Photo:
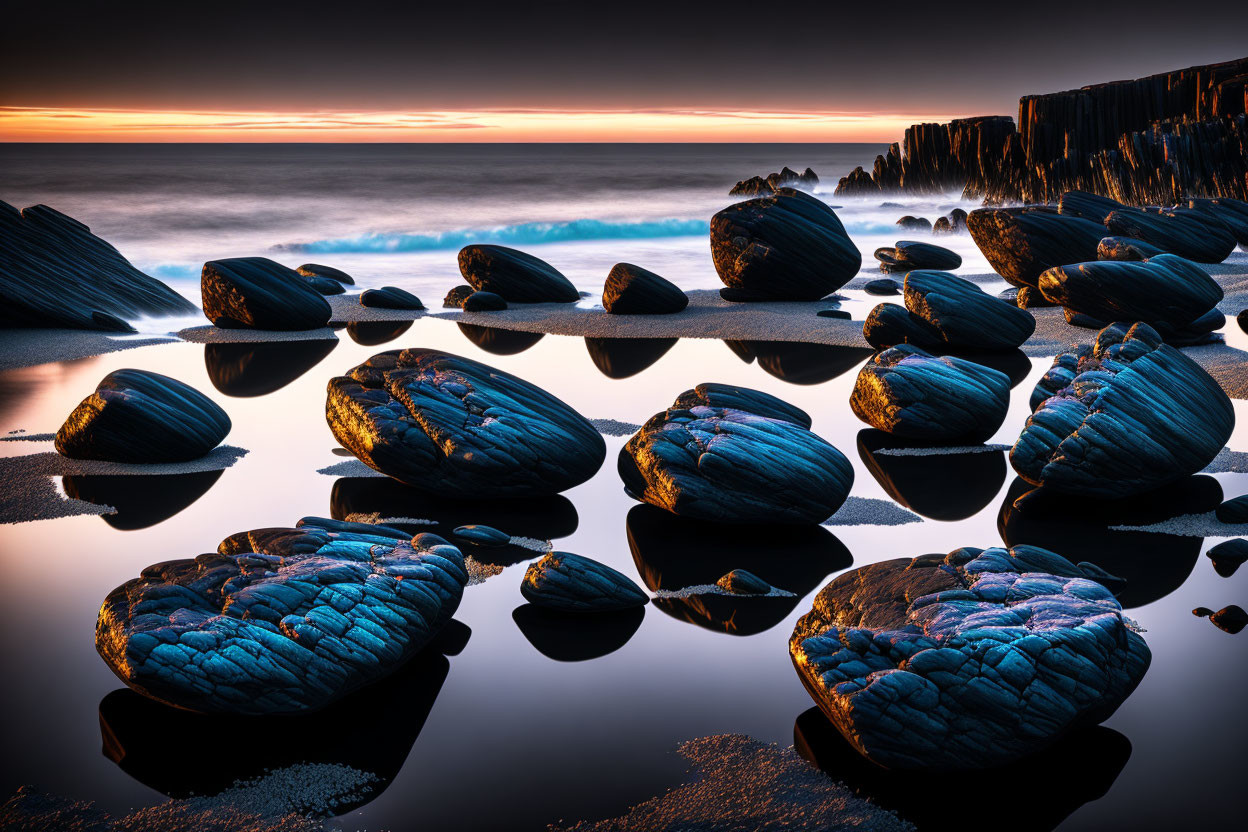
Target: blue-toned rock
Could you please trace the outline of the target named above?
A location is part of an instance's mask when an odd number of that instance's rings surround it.
[[[863,421],[878,429],[899,437],[923,441],[980,443],[991,437],[1003,423],[1009,404],[1010,380],[1005,374],[976,363],[951,356],[935,357],[912,345],[900,345],[878,353],[862,367],[850,399],[851,410]]]
[[[1201,263],[1221,263],[1236,247],[1236,239],[1224,223],[1199,211],[1186,208],[1163,209],[1159,208],[1125,208],[1111,213],[1103,221],[1112,234],[1140,239],[1165,251]]]
[[[720,578],[715,584],[732,595],[768,595],[774,588],[763,579],[744,569],[735,569]]]
[[[630,579],[615,569],[589,558],[566,552],[551,552],[529,566],[521,582],[521,592],[525,599],[536,606],[563,612],[605,612],[629,609],[644,606],[649,600],[648,596]]]
[[[487,291],[477,291],[465,298],[461,307],[466,312],[477,312],[500,311],[508,309],[507,301],[497,294]]]
[[[785,188],[770,196],[746,201],[727,207],[713,216],[710,227],[712,257],[720,280],[735,293],[724,297],[729,300],[817,300],[839,289],[855,276],[861,266],[861,254],[832,209],[820,200],[799,191]]]
[[[172,463],[200,458],[217,446],[231,430],[231,421],[223,409],[203,394],[188,385],[166,376],[142,370],[122,369],[110,373],[97,386],[96,390],[76,407],[56,434],[55,449],[65,457],[128,463]]]
[[[361,293],[359,297],[360,304],[366,307],[410,311],[418,311],[426,309],[422,301],[416,296],[400,288],[391,286],[386,286],[376,289],[368,289]]]
[[[880,270],[887,273],[905,272],[921,269],[950,271],[963,265],[961,255],[946,248],[932,244],[915,241],[898,241],[894,247],[883,247],[875,250],[874,256],[880,263]]]
[[[1066,192],[1060,197],[1058,208],[1059,214],[1086,219],[1097,223],[1104,224],[1107,217],[1114,211],[1128,208],[1129,207],[1111,198],[1084,191],[1075,190]]]
[[[258,257],[246,257],[211,261],[204,264],[201,275],[201,291],[204,313],[213,324],[221,328],[290,331],[314,329],[326,326],[331,316],[331,308],[321,295],[297,272],[266,258]]]
[[[193,711],[244,715],[293,714],[318,710],[358,688],[388,676],[428,643],[451,618],[459,603],[468,578],[460,551],[436,535],[422,534],[408,540],[381,534],[367,524],[339,524],[332,530],[307,524],[295,529],[265,529],[233,535],[222,542],[217,553],[156,564],[109,594],[101,607],[96,630],[96,648],[112,670],[132,689],[156,700]]]
[[[592,424],[564,402],[531,383],[481,363],[436,350],[414,349],[379,353],[346,375],[329,380],[325,417],[339,442],[370,467],[427,493],[448,497],[482,499],[493,497],[552,495],[584,482],[596,473],[605,458],[605,442]]]
[[[863,328],[864,338],[878,350],[904,343],[931,350],[941,349],[1008,350],[1018,348],[1035,331],[1035,319],[1025,310],[984,292],[975,284],[946,272],[920,270],[907,273],[903,286],[905,310],[893,304],[880,304],[868,315]]]
[[[796,671],[823,713],[859,753],[887,769],[978,769],[1006,764],[1041,750],[1072,729],[1106,720],[1136,688],[1150,664],[1151,654],[1110,591],[1064,558],[1037,547],[1017,546],[1011,549],[960,549],[950,554],[883,561],[842,574],[817,595],[812,610],[798,621],[789,644]]]
[[[510,303],[576,302],[581,298],[578,291],[565,276],[543,260],[518,250],[496,245],[470,245],[459,251],[458,262],[462,276],[475,290],[495,293]]]
[[[1045,298],[1074,312],[1105,323],[1117,321],[1145,322],[1168,338],[1175,337],[1179,343],[1197,338],[1223,325],[1226,320],[1215,308],[1223,298],[1223,290],[1203,269],[1186,259],[1170,254],[1160,254],[1141,262],[1120,262],[1098,261],[1062,266],[1047,270],[1039,279],[1039,287]]]
[[[999,208],[995,209],[977,209],[968,215],[967,225],[973,239],[994,270],[1009,283],[1019,287],[1034,286],[1042,273],[1051,267],[1095,260],[1100,239],[1106,236],[1105,226],[1098,222],[1041,208]]]
[[[806,414],[765,394],[739,388],[728,397],[720,385],[704,385],[681,395],[671,408],[652,417],[622,448],[617,467],[629,495],[683,517],[729,523],[807,524],[823,522],[844,503],[853,481],[853,470],[847,459],[834,447],[810,431]]]
[[[1191,199],[1187,205],[1190,209],[1214,218],[1223,223],[1236,239],[1241,248],[1248,248],[1248,202],[1228,197],[1207,199]]]
[[[1031,399],[1034,410],[1010,453],[1011,463],[1022,478],[1034,485],[1062,493],[1101,498],[1126,497],[1155,489],[1203,470],[1224,447],[1236,422],[1230,400],[1217,382],[1189,357],[1165,343],[1157,332],[1144,324],[1114,324],[1100,331],[1095,343],[1058,356]]]
[[[1106,261],[1143,261],[1166,252],[1142,240],[1126,237],[1109,236],[1101,239],[1097,249],[1097,260]]]
[[[891,278],[872,279],[863,285],[863,289],[867,294],[877,296],[892,296],[900,294],[901,290],[901,284],[897,281]]]
[[[349,286],[356,284],[352,276],[338,269],[324,265],[308,263],[300,266],[295,270],[300,274],[310,278],[315,277],[332,280],[341,284]]]
[[[688,305],[688,297],[679,287],[655,273],[635,265],[627,263],[617,263],[611,270],[605,283],[602,298],[603,307],[610,314],[671,314],[683,311]]]
[[[479,546],[494,547],[504,546],[510,543],[511,536],[495,528],[484,525],[473,524],[456,527],[453,532],[454,537]]]

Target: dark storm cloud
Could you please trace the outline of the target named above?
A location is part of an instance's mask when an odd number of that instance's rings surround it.
[[[1238,57],[1248,53],[1248,2],[1137,2],[1100,9],[1086,3],[996,2],[854,3],[850,9],[830,0],[815,7],[769,0],[744,3],[662,2],[490,3],[393,3],[363,0],[331,3],[9,3],[0,40],[0,104],[34,107],[463,109],[476,108],[706,108],[1014,113],[1018,96]]]

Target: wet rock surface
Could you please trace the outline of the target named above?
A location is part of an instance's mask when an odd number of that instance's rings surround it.
[[[943,247],[927,243],[912,241],[899,241],[895,246],[876,249],[873,256],[880,262],[880,270],[889,273],[906,272],[918,269],[949,271],[962,266],[962,258],[957,253]]]
[[[1248,247],[1248,202],[1228,197],[1200,199],[1189,200],[1188,208],[1220,221],[1233,235],[1241,248]]]
[[[816,300],[842,287],[857,273],[861,265],[861,255],[832,209],[822,201],[798,191],[783,189],[774,196],[750,200],[730,206],[713,215],[710,232],[712,256],[717,273],[725,286],[742,293],[739,299]]]
[[[1143,323],[1128,327],[1117,323],[1100,331],[1094,344],[1058,356],[1032,395],[1033,412],[1011,453],[1012,466],[1027,482],[1063,493],[1102,498],[1125,497],[1155,489],[1200,471],[1223,449],[1234,425],[1234,412],[1227,394],[1201,367],[1174,347],[1164,344],[1157,332]]]
[[[1106,720],[1138,685],[1152,658],[1146,643],[1132,629],[1109,589],[1087,578],[1081,568],[1046,550],[1021,545],[1012,549],[959,549],[952,553],[878,562],[840,576],[817,595],[812,611],[798,621],[789,645],[796,670],[822,711],[860,754],[889,769],[979,769],[1013,761],[1046,748],[1071,729]]]
[[[975,284],[946,272],[920,270],[908,273],[903,284],[904,308],[891,304],[880,304],[868,315],[863,327],[864,338],[878,350],[901,344],[909,344],[928,350],[962,349],[979,350],[1010,350],[1019,347],[1035,331],[1035,320],[1028,312],[984,292]]]
[[[1001,427],[1008,409],[1010,385],[1008,377],[997,371],[973,362],[949,356],[937,357],[909,344],[883,350],[863,366],[850,398],[851,409],[860,419],[878,429],[902,438],[938,442],[964,441],[973,444],[987,440]]]
[[[832,515],[848,495],[854,476],[848,460],[835,448],[809,430],[810,418],[787,403],[758,391],[714,385],[703,385],[680,395],[671,408],[652,417],[621,451],[617,467],[630,496],[681,516],[727,523],[818,523]]]
[[[716,586],[733,595],[766,595],[773,591],[773,587],[765,581],[747,570],[741,569],[735,569],[722,577],[716,582]]]
[[[968,215],[967,225],[973,239],[994,270],[1011,284],[1019,287],[1036,286],[1041,274],[1052,267],[1095,260],[1100,240],[1106,236],[1106,227],[1100,223],[1043,209],[977,209]]]
[[[541,259],[515,249],[494,245],[470,245],[460,251],[458,257],[460,271],[465,280],[476,290],[493,292],[510,303],[577,302],[580,298],[579,293],[563,274]]]
[[[1104,238],[1098,243],[1097,252],[1097,259],[1103,261],[1143,261],[1166,252],[1144,241],[1129,237],[1109,236]]]
[[[436,535],[388,536],[386,530],[362,524],[332,524],[328,530],[309,521],[297,528],[259,529],[226,537],[215,553],[157,564],[109,594],[102,605],[96,629],[96,648],[110,668],[132,689],[165,704],[205,713],[254,714],[298,713],[318,710],[356,689],[391,674],[435,636],[455,613],[467,579],[461,552]]]
[[[267,258],[245,257],[211,261],[204,264],[201,275],[202,304],[206,317],[217,327],[228,329],[253,329],[287,331],[316,329],[327,325],[332,313],[331,308],[320,293],[300,274]]]
[[[555,494],[587,480],[597,471],[605,457],[605,445],[595,426],[565,403],[531,383],[481,363],[435,350],[417,349],[380,353],[345,375],[330,380],[325,415],[337,440],[370,467],[414,487],[448,497],[542,496]]]
[[[30,327],[67,328],[121,332],[132,331],[122,319],[151,315],[194,314],[195,306],[161,282],[139,271],[109,243],[93,234],[85,224],[42,204],[21,210],[0,201],[0,327]]]
[[[1103,222],[1113,235],[1136,238],[1178,256],[1201,263],[1220,263],[1228,257],[1236,245],[1236,238],[1221,221],[1200,212],[1185,208],[1165,209],[1143,209],[1126,208],[1110,213]]]
[[[521,583],[521,593],[532,605],[563,612],[611,612],[643,606],[649,601],[648,596],[631,580],[617,570],[587,557],[565,552],[551,552],[529,566]]]
[[[348,273],[333,267],[310,263],[299,266],[296,270],[299,274],[309,278],[316,277],[335,281],[346,286],[354,285],[355,281]]]
[[[425,306],[418,297],[400,288],[391,286],[387,286],[376,289],[368,289],[361,293],[359,297],[360,305],[373,308],[413,311],[425,310]]]
[[[617,263],[611,270],[605,283],[602,298],[603,309],[612,314],[670,314],[683,311],[688,305],[688,298],[679,287],[653,272],[629,263]]]
[[[94,392],[78,405],[58,431],[55,441],[56,450],[65,457],[128,463],[153,463],[182,462],[202,457],[218,445],[230,431],[231,423],[227,414],[216,403],[188,385],[163,375],[142,370],[125,369],[112,372],[101,381]]]

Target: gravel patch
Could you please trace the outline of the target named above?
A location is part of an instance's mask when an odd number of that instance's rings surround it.
[[[213,343],[257,343],[291,341],[324,340],[338,340],[335,331],[329,327],[299,331],[278,331],[243,329],[229,329],[219,328],[213,325],[205,325],[181,330],[175,334],[180,338],[189,342],[206,344]]]
[[[1235,451],[1225,446],[1203,471],[1203,473],[1248,473],[1248,452]]]
[[[717,584],[705,584],[686,587],[676,590],[656,590],[653,595],[657,599],[683,599],[701,595],[720,595],[741,598],[796,597],[794,593],[773,586],[767,593],[751,594],[729,592]]]
[[[922,522],[922,517],[905,509],[890,501],[876,498],[864,498],[851,496],[833,516],[823,522],[823,526],[839,526],[884,525],[891,526]]]
[[[467,585],[472,586],[481,584],[490,578],[502,573],[505,567],[501,565],[481,562],[469,555],[464,557],[465,567],[469,577]]]
[[[42,442],[54,441],[55,437],[55,433],[48,433],[30,434],[20,430],[15,430],[4,436],[0,436],[0,441],[19,441]]]
[[[1007,451],[1011,450],[1011,446],[1000,444],[985,444],[972,446],[926,447],[883,448],[875,451],[875,455],[892,456],[907,456],[920,457],[944,455],[956,455]]]
[[[608,436],[617,437],[631,436],[641,429],[642,425],[611,419],[590,419],[591,424],[601,433]]]
[[[66,362],[151,345],[174,342],[173,337],[155,337],[123,336],[92,331],[67,329],[0,329],[0,370],[16,369],[54,362]]]
[[[360,477],[364,476],[381,477],[386,476],[372,469],[356,458],[352,458],[318,469],[316,473],[329,476],[342,477]]]
[[[1227,538],[1248,536],[1248,524],[1228,524],[1217,520],[1214,510],[1205,513],[1182,515],[1156,523],[1142,526],[1118,525],[1108,527],[1114,531],[1128,531],[1149,532],[1189,537],[1211,538]]]

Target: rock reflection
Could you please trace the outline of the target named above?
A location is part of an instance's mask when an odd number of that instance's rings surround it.
[[[876,429],[866,429],[858,432],[857,443],[860,457],[873,477],[897,503],[927,518],[943,521],[954,521],[971,517],[987,506],[1000,491],[1005,482],[1007,469],[1004,450],[924,455],[892,455],[881,451],[918,447]]]
[[[645,614],[645,607],[613,612],[584,614],[564,613],[543,609],[526,603],[513,610],[512,617],[522,634],[542,654],[556,661],[571,662],[590,660],[610,654],[625,645],[639,629]]]
[[[216,483],[223,471],[222,470],[165,475],[67,475],[62,478],[62,486],[67,496],[99,505],[113,506],[115,513],[100,515],[107,524],[119,530],[128,531],[151,527],[179,513],[194,503]]]
[[[458,327],[469,340],[483,350],[495,355],[513,355],[527,350],[543,338],[543,334],[463,323],[457,323]]]
[[[1033,366],[1030,358],[1020,349],[1015,349],[1011,351],[999,352],[985,352],[963,351],[954,354],[958,357],[997,370],[1009,378],[1011,388],[1015,387],[1025,379],[1031,371]]]
[[[432,532],[450,540],[481,563],[508,565],[537,557],[540,551],[513,545],[494,547],[478,546],[454,536],[454,528],[469,525],[491,526],[514,538],[527,538],[537,543],[569,536],[577,530],[579,519],[575,507],[567,498],[560,495],[537,498],[494,499],[478,501],[449,499],[430,496],[387,477],[344,477],[335,481],[331,494],[330,512],[333,519],[342,520],[368,518],[363,522],[383,522],[414,532]]]
[[[851,747],[817,708],[812,708],[799,715],[794,726],[794,744],[799,754],[831,777],[916,825],[920,830],[957,829],[966,832],[995,832],[1006,826],[1014,832],[1050,832],[1083,805],[1106,795],[1132,755],[1131,742],[1122,734],[1101,725],[1076,729],[1044,751],[1023,761],[969,774],[965,772],[904,772],[887,770],[866,760]],[[1026,802],[1025,811],[1019,809],[1019,787],[1038,798]]]
[[[612,379],[621,379],[636,375],[654,364],[676,344],[678,339],[674,338],[597,338],[585,337],[585,344],[592,361],[602,374]]]
[[[1155,532],[1113,529],[1117,526],[1143,526],[1190,514],[1202,514],[1216,509],[1222,498],[1222,489],[1214,477],[1197,475],[1156,491],[1126,499],[1101,501],[1046,492],[1016,478],[1008,489],[998,517],[998,529],[1006,545],[1030,544],[1048,548],[1074,562],[1090,561],[1128,582],[1117,598],[1127,608],[1145,605],[1168,595],[1184,583],[1199,557],[1204,538]]]
[[[725,340],[725,344],[736,354],[748,363],[756,360],[759,366],[770,375],[790,383],[800,385],[811,385],[826,382],[856,368],[874,352],[870,349],[798,342],[774,341],[737,341]]]
[[[280,389],[300,377],[332,352],[339,342],[335,340],[303,340],[255,343],[214,343],[205,345],[205,365],[211,381],[219,392],[232,397],[242,398],[263,396]]]
[[[104,755],[137,781],[172,798],[215,795],[238,781],[259,777],[267,771],[305,762],[341,764],[376,775],[379,780],[361,801],[336,805],[333,814],[343,814],[374,800],[389,786],[401,769],[448,676],[450,664],[443,652],[453,655],[461,649],[467,627],[454,620],[444,630],[449,648],[437,640],[386,680],[353,693],[318,713],[289,717],[250,717],[205,715],[172,708],[124,688],[110,693],[100,702],[99,715]]]
[[[349,336],[355,342],[363,346],[375,346],[390,342],[407,332],[413,326],[413,321],[363,321],[348,323],[346,328]]]
[[[777,588],[791,592],[792,596],[757,597],[703,594],[682,598],[663,597],[654,599],[651,604],[670,616],[716,631],[742,636],[765,632],[781,621],[831,573],[851,566],[852,554],[834,535],[822,526],[726,526],[678,517],[651,505],[638,505],[629,510],[626,521],[628,541],[639,574],[649,589],[674,591],[693,586],[712,584],[734,569],[745,569]]]

